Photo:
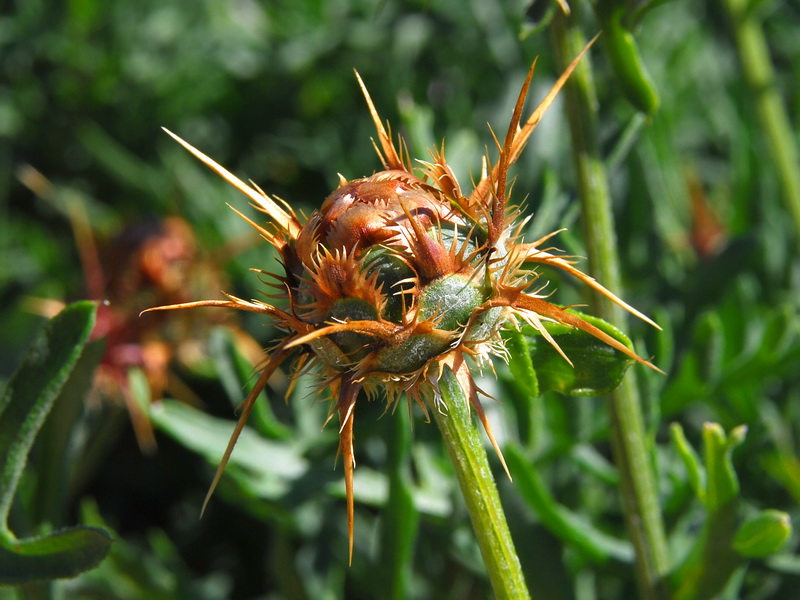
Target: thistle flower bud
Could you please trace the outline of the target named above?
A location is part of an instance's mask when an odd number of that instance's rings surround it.
[[[520,319],[534,326],[569,361],[542,323],[549,320],[578,328],[642,363],[653,366],[597,327],[545,300],[536,289],[528,291],[538,276],[531,269],[540,263],[568,272],[648,322],[653,323],[573,266],[571,259],[538,248],[548,237],[533,243],[521,243],[517,209],[507,209],[507,174],[536,125],[584,53],[580,54],[525,123],[520,122],[533,67],[524,85],[497,162],[486,159],[483,176],[469,195],[463,193],[441,150],[432,151],[432,160],[414,172],[391,138],[359,78],[377,133],[382,172],[342,183],[303,224],[287,205],[244,183],[188,143],[173,137],[271,216],[275,225],[269,230],[244,217],[278,251],[286,272],[274,274],[284,307],[236,298],[165,306],[158,309],[217,306],[263,313],[289,333],[277,343],[245,405],[209,493],[210,497],[257,396],[277,367],[291,355],[298,371],[313,363],[319,366],[324,389],[330,389],[340,421],[340,450],[344,460],[351,559],[353,522],[353,425],[355,404],[361,389],[372,396],[382,392],[393,403],[404,394],[427,414],[427,402],[441,402],[437,384],[446,366],[452,369],[502,461],[502,456],[485,416],[470,371],[470,363],[479,365],[502,350],[501,326]]]
[[[412,382],[425,375],[433,360],[469,337],[477,323],[483,335],[491,338],[500,322],[497,317],[488,329],[484,319],[473,319],[473,315],[492,295],[485,276],[487,246],[469,222],[442,192],[406,171],[390,170],[346,183],[330,195],[299,232],[286,279],[290,302],[299,318],[314,327],[314,332],[303,338],[334,373],[353,373],[362,385],[385,385],[388,373],[391,381]]]

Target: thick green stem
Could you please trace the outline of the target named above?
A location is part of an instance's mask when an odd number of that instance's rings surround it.
[[[446,367],[439,382],[442,398],[446,406],[446,412],[440,411],[438,406],[432,409],[457,477],[495,595],[498,600],[524,600],[530,597],[505,517],[483,443],[479,432],[470,415],[469,401],[452,371]]]
[[[722,3],[728,11],[739,54],[745,81],[753,98],[763,137],[782,188],[785,202],[794,222],[796,231],[800,234],[800,161],[792,127],[775,84],[775,76],[763,30],[753,7],[754,3],[748,0],[726,0]]]
[[[668,553],[655,480],[647,449],[639,397],[633,374],[629,373],[619,388],[609,396],[608,405],[611,417],[612,439],[616,463],[620,472],[621,486],[628,531],[636,552],[636,572],[641,598],[651,600],[667,598],[663,582],[669,567]],[[621,290],[616,242],[607,177],[600,153],[596,130],[597,106],[588,55],[575,72],[565,90],[568,116],[582,211],[583,226],[591,275],[616,293]],[[562,15],[553,19],[552,34],[555,51],[563,69],[586,43],[581,31]],[[624,316],[618,307],[603,297],[595,297],[593,303],[598,316],[620,327],[624,327]]]

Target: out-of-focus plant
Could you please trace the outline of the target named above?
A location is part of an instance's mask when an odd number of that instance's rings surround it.
[[[748,559],[761,558],[779,551],[790,536],[792,529],[789,514],[774,510],[763,510],[741,522],[739,497],[740,488],[731,458],[733,450],[745,440],[746,427],[736,428],[726,436],[719,424],[706,423],[703,430],[704,454],[702,467],[693,448],[688,443],[680,426],[673,423],[672,432],[673,441],[685,465],[689,479],[696,496],[703,504],[707,514],[702,530],[685,559],[671,575],[674,592],[673,597],[680,600],[690,600],[715,597],[720,594],[735,570]]]
[[[99,303],[93,339],[104,339],[105,349],[88,401],[94,405],[103,402],[124,405],[130,417],[139,446],[145,452],[152,453],[157,445],[145,406],[162,398],[165,392],[178,397],[189,395],[188,401],[197,401],[178,379],[173,367],[176,361],[193,369],[201,369],[205,354],[205,342],[212,325],[226,322],[233,330],[238,331],[232,320],[213,316],[200,320],[190,318],[167,320],[156,315],[140,319],[140,313],[154,303],[187,301],[193,294],[222,287],[220,260],[212,260],[198,248],[195,235],[188,223],[179,217],[143,220],[126,226],[107,240],[97,240],[82,199],[59,188],[30,165],[17,170],[18,179],[39,197],[56,206],[63,205],[72,229],[81,263],[84,285],[80,294]],[[27,303],[30,310],[51,317],[63,308],[64,302],[51,298],[30,298]],[[143,376],[147,386],[137,386],[135,380]],[[240,333],[242,345],[247,346],[247,337]],[[220,251],[216,257],[223,259],[226,252]]]

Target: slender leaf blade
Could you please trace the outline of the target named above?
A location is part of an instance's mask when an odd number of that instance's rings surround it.
[[[73,577],[99,563],[110,551],[112,541],[109,535],[101,528],[79,526],[34,539],[16,540],[10,543],[3,542],[0,546],[0,583],[16,584],[37,580],[46,580]]]
[[[97,304],[85,301],[69,305],[46,325],[32,343],[22,363],[7,385],[0,400],[0,527],[7,535],[6,524],[8,513],[17,483],[37,434],[55,399],[66,382],[79,358],[94,326]]]
[[[76,527],[29,539],[17,539],[8,528],[7,519],[18,481],[27,461],[29,452],[41,427],[55,400],[69,380],[94,328],[97,306],[95,302],[83,301],[69,305],[46,325],[35,339],[18,369],[9,382],[0,399],[0,583],[15,583],[71,577],[96,565],[110,550],[111,539],[105,531],[96,528]]]

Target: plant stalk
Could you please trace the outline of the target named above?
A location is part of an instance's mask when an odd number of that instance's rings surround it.
[[[734,34],[745,81],[752,96],[763,137],[780,183],[787,208],[792,217],[796,232],[800,234],[800,158],[791,124],[775,84],[775,73],[772,65],[766,40],[753,2],[746,0],[725,0],[721,3],[727,11]]]
[[[445,413],[434,405],[432,412],[440,430],[459,483],[492,586],[497,600],[525,600],[530,598],[522,570],[506,520],[481,436],[470,415],[469,402],[456,377],[447,366],[439,383],[442,398],[447,408]]]
[[[662,600],[668,597],[664,582],[669,568],[668,552],[655,479],[648,452],[638,390],[631,370],[617,389],[607,398],[611,419],[611,435],[616,464],[619,470],[627,528],[636,553],[636,575],[641,599]],[[589,262],[589,273],[617,294],[622,289],[608,182],[597,139],[597,103],[588,55],[578,67],[565,88],[566,104],[582,212],[583,228]],[[568,18],[560,14],[553,19],[551,29],[554,48],[562,69],[585,43],[585,38],[573,21],[574,15]],[[624,313],[615,304],[596,294],[593,300],[596,315],[624,329]]]

